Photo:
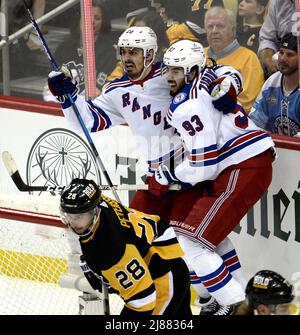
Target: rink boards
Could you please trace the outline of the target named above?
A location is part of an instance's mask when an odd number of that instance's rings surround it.
[[[285,276],[294,284],[298,296],[300,288],[300,265],[298,259],[300,248],[300,174],[299,170],[300,162],[300,140],[283,137],[276,137],[278,158],[274,164],[273,181],[266,196],[254,207],[230,235],[235,245],[247,278],[260,269],[270,269],[278,272]],[[106,184],[105,180],[102,175],[97,175],[97,169],[90,152],[82,139],[70,132],[59,108],[53,104],[44,104],[39,102],[15,99],[0,99],[0,153],[6,150],[11,152],[17,163],[20,172],[26,182],[32,185],[44,185],[50,181],[57,181],[61,184],[65,183],[72,170],[63,169],[57,161],[76,155],[78,149],[79,161],[73,160],[74,173],[79,171],[89,178],[97,179],[99,183]],[[138,152],[134,140],[128,127],[120,126],[93,135],[93,139],[100,154],[102,160],[114,184],[141,184],[141,178],[146,170],[146,166],[143,162],[143,153]],[[1,160],[0,162],[0,193],[17,193],[18,191],[12,182]],[[119,194],[123,203],[127,205],[133,193],[122,190]],[[77,167],[83,162],[84,168]],[[110,192],[105,192],[110,196]]]

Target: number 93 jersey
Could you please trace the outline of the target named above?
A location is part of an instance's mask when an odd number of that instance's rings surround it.
[[[186,146],[188,153],[183,160],[175,169],[175,175],[180,181],[193,184],[207,180],[214,180],[225,168],[242,162],[261,153],[274,146],[274,144],[269,134],[254,124],[243,109],[241,105],[237,105],[233,111],[225,115],[213,107],[211,96],[204,90],[199,87],[199,78],[197,77],[182,89],[183,90],[174,97],[168,113],[168,122],[178,131]]]

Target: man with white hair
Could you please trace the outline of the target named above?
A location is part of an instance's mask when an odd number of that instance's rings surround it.
[[[256,54],[248,48],[240,46],[236,38],[236,18],[231,10],[220,7],[212,7],[205,13],[205,28],[207,36],[207,40],[209,45],[205,50],[207,57],[212,58],[220,65],[228,65],[238,70],[242,74],[243,80],[243,91],[238,95],[238,100],[243,106],[246,111],[249,112],[256,98],[259,93],[264,81],[263,71],[259,60]]]

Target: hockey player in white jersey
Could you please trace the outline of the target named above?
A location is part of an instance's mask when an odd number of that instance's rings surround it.
[[[234,247],[227,236],[234,228],[248,211],[263,195],[267,190],[272,178],[272,163],[274,159],[274,144],[267,132],[263,131],[254,124],[239,105],[230,113],[224,114],[215,109],[212,102],[212,96],[219,97],[235,91],[234,82],[222,77],[212,90],[211,96],[199,86],[199,74],[203,66],[204,53],[201,44],[187,40],[182,40],[169,47],[164,56],[164,62],[168,67],[168,79],[171,92],[174,97],[168,113],[168,121],[179,133],[187,148],[188,154],[184,160],[172,170],[162,163],[155,172],[156,181],[164,185],[175,183],[188,183],[192,185],[206,181],[211,181],[210,191],[195,202],[192,209],[184,221],[170,221],[171,225],[179,235],[179,240],[185,252],[188,262],[195,272],[196,278],[192,284],[202,283],[207,290],[205,298],[212,295],[220,305],[228,306],[215,314],[230,314],[234,309],[234,305],[245,299],[244,283],[239,262]],[[199,285],[193,285],[197,291]]]
[[[191,208],[193,201],[202,195],[202,186],[198,186],[178,192],[167,192],[168,188],[156,182],[151,176],[160,162],[172,162],[174,157],[183,151],[181,140],[168,123],[166,117],[171,98],[165,73],[166,67],[159,63],[153,64],[157,48],[157,42],[156,35],[150,27],[130,27],[120,37],[118,43],[118,54],[121,60],[126,74],[121,78],[108,83],[100,96],[92,100],[85,101],[83,97],[77,95],[76,84],[63,72],[50,72],[48,80],[49,88],[61,104],[63,112],[72,127],[80,133],[81,129],[69,102],[64,96],[71,93],[88,130],[92,132],[101,131],[120,124],[128,124],[132,131],[141,152],[145,153],[149,168],[146,183],[150,183],[150,191],[137,191],[130,205],[131,207],[144,212],[159,215],[168,222],[171,216],[174,220],[182,221]],[[237,81],[239,87],[236,96],[241,89],[241,80],[239,72],[226,66],[215,70],[207,69],[203,70],[201,85],[208,90],[208,86],[221,75],[231,76],[232,80]],[[221,111],[231,108],[228,98],[223,97],[216,102]]]

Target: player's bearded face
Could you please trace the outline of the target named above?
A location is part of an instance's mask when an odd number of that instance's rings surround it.
[[[180,92],[185,85],[185,78],[183,68],[178,67],[168,66],[167,69],[167,77],[171,96],[175,96],[176,94]]]
[[[285,75],[290,75],[294,73],[298,70],[298,53],[290,49],[280,48],[279,52],[278,61],[278,67],[281,73]]]
[[[144,63],[143,50],[138,48],[121,48],[120,52],[121,58],[125,72],[130,78],[134,80],[138,78],[140,76],[144,69]]]

